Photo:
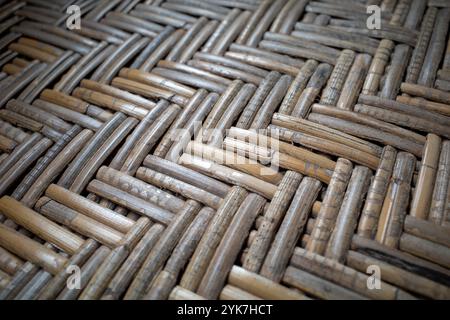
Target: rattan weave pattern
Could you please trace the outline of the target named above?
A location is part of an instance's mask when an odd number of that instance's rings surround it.
[[[354,299],[450,299],[450,0],[164,0],[0,0],[0,300],[15,299]],[[368,28],[368,6],[381,9],[380,29]],[[74,16],[66,11],[74,5],[81,10],[80,28],[73,28]],[[82,275],[79,287],[70,285],[78,271]]]

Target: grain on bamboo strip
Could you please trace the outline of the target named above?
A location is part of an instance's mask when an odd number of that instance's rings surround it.
[[[145,179],[141,179],[141,176],[137,176],[137,179],[126,174],[108,167],[103,166],[98,171],[96,176],[98,180],[132,195],[154,204],[171,212],[176,213],[183,208],[185,202],[181,199],[166,192],[160,189],[158,185],[147,181],[152,184],[145,183]]]
[[[152,110],[155,106],[155,103],[142,97],[120,89],[104,84],[90,80],[84,79],[81,83],[81,87],[88,89],[108,95],[122,100],[127,101],[135,105],[148,110]]]
[[[132,220],[116,213],[112,210],[103,207],[98,204],[79,195],[52,183],[47,189],[45,193],[46,196],[68,207],[93,219],[103,224],[113,228],[123,233],[127,232],[133,227],[134,223]]]
[[[112,248],[116,247],[120,242],[123,236],[123,234],[116,230],[80,213],[46,197],[42,197],[36,204],[36,208],[39,212],[53,221],[68,227],[87,237],[92,238],[105,245]]]
[[[230,45],[236,39],[243,28],[246,24],[251,15],[251,11],[245,11],[241,12],[237,12],[240,14],[236,18],[231,21],[229,27],[223,30],[223,33],[220,35],[212,46],[210,50],[211,53],[219,55],[223,55]]]
[[[279,283],[282,279],[290,258],[295,248],[296,243],[304,231],[306,223],[314,202],[318,195],[322,184],[317,180],[307,177],[305,177],[301,182],[298,188],[290,206],[278,230],[272,243],[262,266],[260,274],[269,279]]]
[[[0,195],[4,194],[9,187],[13,184],[16,179],[20,177],[30,165],[36,161],[47,149],[51,147],[52,141],[46,138],[42,138],[27,150],[4,174],[0,182]]]
[[[170,212],[155,205],[123,191],[117,188],[113,187],[98,180],[92,180],[87,187],[88,191],[96,194],[132,211],[148,217],[153,220],[166,225],[170,223],[174,215]]]
[[[58,273],[46,284],[45,289],[41,292],[37,298],[39,300],[48,300],[55,299],[59,292],[67,285],[67,281],[70,276],[66,269],[63,269]],[[99,246],[97,242],[92,239],[87,239],[84,243],[80,250],[69,259],[66,266],[82,266],[89,258],[95,251]]]
[[[154,146],[159,140],[166,130],[171,124],[179,112],[180,109],[178,105],[171,104],[152,124],[141,137],[138,141],[135,146],[130,153],[123,166],[121,171],[125,172],[129,174],[134,174],[146,156]]]
[[[264,215],[264,219],[261,225],[258,229],[255,239],[250,247],[250,248],[243,263],[244,268],[252,272],[259,272],[263,264],[264,260],[273,238],[288,208],[303,177],[298,173],[291,171],[287,171],[276,191]]]
[[[273,71],[268,73],[266,77],[262,80],[254,94],[242,112],[237,122],[236,126],[241,128],[248,129],[254,120],[258,113],[262,105],[276,84],[279,80],[280,76],[279,72]]]
[[[259,129],[266,128],[270,122],[272,114],[278,107],[286,93],[289,86],[292,81],[292,77],[285,75],[279,79],[270,92],[262,104],[255,116],[249,128],[252,129]]]
[[[257,274],[235,265],[231,270],[228,279],[229,284],[261,298],[272,300],[310,300],[305,295],[297,291],[290,289]]]
[[[65,229],[48,219],[40,215],[36,212],[26,207],[19,202],[7,196],[0,199],[0,206],[2,213],[15,222],[42,238],[56,245],[70,254],[72,254],[77,251],[84,241],[80,237]]]
[[[397,246],[402,232],[404,219],[405,217],[410,195],[410,186],[416,160],[413,155],[402,152],[401,151],[397,156],[393,171],[392,177],[388,189],[386,197],[384,201],[379,220],[375,239],[379,242],[391,248],[396,248]]]
[[[176,247],[175,247],[162,272],[160,272],[152,284],[146,296],[146,299],[156,300],[167,299],[171,292],[178,282],[179,274],[183,271],[185,266],[189,261],[206,229],[215,211],[207,207],[203,207],[197,215],[186,231]]]
[[[426,140],[424,136],[389,123],[384,122],[363,114],[353,112],[345,110],[338,110],[338,109],[318,104],[314,104],[311,110],[315,113],[331,116],[354,122],[362,125],[366,125],[373,128],[378,129],[384,132],[390,133],[412,141],[416,143],[421,145],[425,144]]]
[[[89,143],[84,146],[83,148],[75,158],[70,164],[58,182],[58,186],[59,185],[66,188],[70,187],[78,174],[82,169],[87,162],[95,153],[98,149],[119,126],[126,118],[125,114],[120,113],[116,113],[112,119],[104,124],[95,134],[92,138]]]
[[[422,108],[428,111],[439,113],[449,118],[450,114],[450,106],[446,104],[429,101],[422,98],[413,98],[405,96],[397,96],[396,100],[401,103],[404,104],[411,105],[417,107]]]
[[[450,104],[450,94],[444,91],[427,87],[427,86],[418,85],[409,83],[402,83],[401,88],[402,92],[410,95],[423,98],[440,103],[446,104]]]
[[[242,156],[236,153],[229,151],[228,148],[225,150],[206,145],[191,140],[186,149],[186,152],[200,158],[212,161],[246,173],[264,181],[277,185],[278,185],[282,178],[282,176],[277,170],[263,166],[256,161]],[[225,147],[229,146],[225,143],[223,143]]]
[[[66,121],[74,123],[91,130],[97,131],[102,126],[103,120],[96,120],[97,114],[94,118],[87,114],[83,114],[65,107],[48,102],[40,99],[36,99],[33,103],[33,106],[48,112]],[[109,121],[110,117],[106,119],[105,117],[104,121]]]
[[[226,281],[227,275],[232,268],[234,263],[255,219],[265,204],[265,199],[258,195],[254,194],[250,194],[244,200],[231,221],[219,244],[199,285],[197,293],[209,299],[217,299]]]
[[[433,222],[437,224],[442,224],[445,219],[445,207],[447,199],[447,195],[449,191],[450,171],[450,141],[447,140],[442,143],[442,147],[440,152],[440,156],[437,170],[435,183],[431,201],[431,205],[428,219]]]
[[[361,207],[366,193],[369,187],[370,181],[372,175],[370,170],[366,167],[360,166],[356,166],[353,171],[340,209],[336,221],[335,226],[328,242],[325,252],[326,257],[343,263],[345,261],[347,252],[351,244],[351,238],[356,227]]]
[[[430,43],[426,54],[424,58],[422,67],[417,82],[420,85],[431,87],[433,86],[438,68],[439,68],[439,63],[443,57],[448,31],[448,27],[450,15],[450,8],[445,8],[438,11],[435,22],[433,32],[431,36]]]
[[[205,298],[204,298],[199,295],[195,294],[195,293],[180,286],[176,286],[171,292],[169,298],[169,300],[205,300]]]
[[[416,218],[427,220],[431,205],[434,184],[439,162],[439,157],[441,150],[441,138],[433,134],[429,134],[427,137],[427,141],[424,149],[418,178],[410,206],[410,215]]]
[[[68,95],[56,90],[45,89],[41,94],[40,98],[45,101],[53,103],[57,105],[60,105],[75,111],[82,113],[86,113],[88,107],[88,103],[81,100],[75,97]]]
[[[1,134],[15,141],[20,144],[24,142],[29,136],[30,135],[22,130],[22,129],[15,127],[9,123],[4,121],[0,120],[0,134]]]
[[[411,83],[417,83],[425,57],[433,29],[438,9],[430,6],[423,17],[419,36],[410,61],[407,71],[406,82]]]
[[[236,95],[225,110],[215,126],[215,130],[211,133],[208,140],[203,142],[212,145],[217,146],[221,144],[226,129],[229,129],[238,118],[241,113],[244,109],[247,104],[250,100],[257,87],[252,84],[245,84]]]
[[[382,208],[394,167],[397,152],[392,146],[386,146],[383,150],[379,167],[377,168],[376,173],[371,183],[361,215],[360,221],[359,221],[357,234],[362,237],[373,239],[376,235],[377,228]]]
[[[19,270],[11,279],[8,284],[0,293],[0,300],[13,300],[16,296],[26,285],[38,272],[40,268],[39,265],[33,263],[29,261],[24,263],[24,264]]]
[[[172,162],[160,158],[153,155],[148,155],[144,160],[144,166],[182,181],[212,193],[222,198],[226,196],[230,188],[229,186],[219,181],[202,174],[198,172]]]
[[[450,295],[450,289],[443,285],[400,268],[389,264],[383,261],[369,257],[354,251],[349,251],[347,260],[347,264],[351,267],[361,272],[365,272],[370,265],[375,265],[379,266],[384,281],[386,281],[406,290],[417,293],[422,296],[426,296],[433,299],[448,299]]]
[[[188,200],[185,206],[177,215],[166,229],[147,257],[140,269],[133,280],[125,295],[125,299],[136,299],[142,297],[146,292],[149,286],[159,270],[170,256],[171,252],[175,247],[179,240],[201,208],[201,205],[197,202],[192,200]]]
[[[28,206],[32,207],[52,181],[54,181],[68,163],[70,163],[83,146],[93,135],[92,131],[86,129],[81,132],[68,143],[65,148],[61,150],[36,179],[32,185],[30,185],[28,190],[21,198],[21,202]],[[19,191],[16,189],[15,194]]]
[[[450,266],[450,250],[448,246],[444,246],[440,244],[427,240],[405,233],[404,232],[399,241],[399,246],[400,250],[404,251],[435,263],[448,269]]]
[[[136,177],[139,179],[157,186],[164,189],[169,190],[177,194],[179,194],[189,199],[193,199],[216,210],[220,205],[222,199],[219,197],[201,189],[178,180],[163,174],[159,173],[147,168],[142,167],[137,170]]]
[[[307,247],[308,252],[320,254],[324,254],[335,225],[340,209],[344,199],[344,195],[353,169],[352,163],[346,159],[339,158],[334,171],[318,213],[315,225],[311,233],[311,237]]]
[[[76,300],[79,296],[83,289],[84,289],[95,273],[98,270],[102,263],[107,258],[111,251],[108,247],[104,246],[100,246],[89,258],[80,268],[81,275],[83,275],[80,280],[80,287],[70,288],[65,286],[64,290],[61,291],[56,298],[56,300]]]
[[[319,167],[330,170],[334,170],[336,163],[328,158],[317,154],[306,149],[298,147],[296,147],[291,144],[280,141],[276,139],[276,135],[273,139],[272,137],[257,133],[253,131],[240,129],[235,127],[231,127],[229,131],[228,136],[243,141],[248,141],[253,144],[254,143],[258,145],[260,144],[269,148],[273,148],[283,153],[284,153],[308,163],[319,166]],[[269,130],[270,134],[272,132]]]
[[[449,270],[436,264],[397,249],[387,247],[373,240],[360,237],[357,235],[353,236],[351,250],[359,252],[371,257],[381,260],[391,265],[396,266],[405,270],[427,278],[439,283],[449,286],[450,282],[449,277],[450,273]]]
[[[369,298],[383,300],[408,299],[414,299],[414,297],[406,292],[381,280],[381,290],[369,290],[367,287],[367,274],[365,273],[359,272],[336,261],[317,254],[311,253],[301,248],[297,247],[291,260],[291,265],[319,277],[332,282]]]
[[[340,55],[332,72],[325,88],[321,96],[320,104],[335,106],[339,100],[345,84],[345,80],[346,80],[352,66],[355,56],[354,51],[350,50],[343,50]],[[282,113],[281,110],[280,108],[280,113]]]
[[[179,163],[180,164],[201,172],[223,181],[244,187],[263,196],[268,199],[272,198],[276,190],[276,186],[275,185],[249,175],[213,162],[187,154],[183,154],[180,158]]]
[[[165,158],[173,162],[177,162],[192,137],[197,138],[197,134],[201,137],[201,124],[209,112],[211,111],[219,96],[215,93],[210,93],[200,104],[184,127],[172,137],[173,143],[167,153]]]
[[[185,105],[188,101],[186,97],[177,94],[164,88],[160,88],[158,87],[145,84],[132,80],[127,79],[119,77],[113,78],[112,84],[113,86],[133,93],[138,94],[146,98],[157,99],[166,99],[171,102],[177,104],[181,105]]]
[[[405,44],[398,44],[395,48],[391,59],[391,63],[383,80],[383,88],[381,89],[380,96],[382,98],[393,99],[397,96],[403,76],[407,66],[407,63],[410,57],[411,53],[411,47]]]
[[[2,135],[0,135],[0,150],[5,153],[11,153],[17,145],[17,142]]]
[[[311,106],[328,79],[330,77],[332,69],[331,65],[323,63],[319,65],[312,75],[307,85],[301,94],[291,113],[292,116],[296,117],[305,118],[309,112]]]
[[[255,301],[258,300],[262,300],[261,298],[247,292],[234,286],[227,284],[220,293],[219,300],[251,300]]]
[[[95,174],[95,172],[107,158],[117,147],[128,134],[136,125],[138,121],[133,118],[128,118],[122,122],[111,134],[99,148],[95,152],[89,160],[85,164],[74,180],[70,187],[70,190],[76,193],[81,193],[85,188],[89,181]]]
[[[109,109],[122,112],[130,116],[135,117],[140,120],[142,120],[148,112],[148,110],[122,99],[106,94],[84,88],[78,88],[73,91],[73,96],[74,96],[83,100],[101,107],[109,108]]]
[[[188,98],[195,94],[195,90],[192,88],[162,77],[152,73],[149,73],[134,69],[123,68],[119,73],[120,77],[135,81],[152,86],[154,86],[173,92],[177,94]]]
[[[403,227],[406,232],[411,235],[434,242],[445,246],[450,247],[450,229],[446,227],[437,225],[433,223],[412,217],[409,215],[405,217],[405,222]]]
[[[207,269],[210,262],[226,231],[227,227],[232,220],[248,193],[245,189],[235,186],[230,191],[224,199],[220,207],[212,218],[197,247],[180,281],[180,286],[186,289],[196,292]]]
[[[275,113],[272,120],[272,124],[311,135],[345,145],[351,148],[359,150],[377,156],[381,155],[382,149],[376,145],[356,137],[328,127],[328,126],[321,125],[307,120],[281,114]]]
[[[0,270],[2,270],[8,274],[12,276],[14,276],[15,273],[20,270],[20,268],[24,263],[24,261],[23,261],[15,255],[4,249],[0,247]]]
[[[286,271],[283,277],[283,283],[294,287],[314,297],[329,300],[363,300],[368,299],[363,296],[341,286],[294,267],[289,266]]]
[[[34,263],[40,266],[44,269],[53,274],[57,274],[62,269],[66,263],[67,259],[44,246],[38,242],[27,237],[18,232],[7,227],[0,223],[0,243],[2,247],[16,254],[26,260]]]
[[[360,95],[359,102],[361,103],[390,111],[389,114],[402,113],[408,115],[405,119],[411,119],[405,121],[405,126],[411,126],[415,128],[414,125],[419,126],[415,129],[422,129],[422,127],[433,129],[433,123],[442,134],[443,135],[448,135],[448,130],[447,128],[450,123],[450,119],[446,117],[413,105],[402,104],[394,100],[385,99],[373,96]],[[388,118],[382,120],[389,122],[393,122]],[[421,122],[420,120],[426,120]]]
[[[203,123],[202,132],[201,130],[195,140],[200,140],[204,142],[208,142],[210,135],[214,132],[213,130],[222,116],[225,111],[227,107],[235,97],[238,92],[242,89],[243,83],[241,80],[235,80],[230,84],[226,90],[217,100],[212,108],[209,112],[206,118]],[[201,89],[197,92],[203,94],[202,100],[204,100],[204,96],[206,96],[206,91]]]
[[[3,176],[11,167],[15,165],[20,158],[31,148],[38,142],[42,139],[41,134],[37,133],[33,133],[30,137],[25,137],[23,141],[15,148],[13,152],[8,155],[0,164],[0,175]],[[11,128],[15,128],[12,125]]]
[[[119,299],[132,281],[134,276],[139,270],[145,259],[153,248],[164,229],[163,225],[157,224],[153,224],[139,241],[134,249],[130,253],[130,254],[109,282],[102,296],[102,300],[106,300]]]
[[[362,92],[363,94],[372,95],[377,93],[379,88],[380,81],[383,74],[384,74],[385,68],[390,58],[391,53],[395,45],[393,41],[386,39],[380,40],[380,42],[373,59],[366,78],[364,83]]]
[[[129,252],[125,246],[118,246],[112,250],[109,254],[100,265],[82,291],[78,299],[81,300],[95,300],[100,298],[108,283],[128,255]]]
[[[166,30],[160,33],[157,37],[153,39],[150,45],[153,51],[146,59],[139,68],[142,71],[147,72],[155,67],[158,61],[165,57],[172,49],[174,45],[178,45],[180,39],[186,34],[184,30],[180,29],[174,31],[174,30],[171,26],[169,30],[166,26]]]
[[[138,123],[134,130],[130,133],[125,141],[115,155],[111,162],[109,166],[114,169],[118,170],[122,168],[131,151],[147,129],[161,114],[168,106],[170,104],[164,100],[160,100],[153,109],[149,111],[145,117]]]
[[[45,62],[50,63],[54,62],[55,59],[56,61],[57,56],[31,46],[21,43],[14,43],[10,45],[9,45],[8,49],[16,52],[32,59],[36,59]]]
[[[394,134],[379,130],[364,124],[355,123],[355,122],[332,117],[325,115],[315,113],[311,113],[308,117],[308,120],[312,121],[324,126],[328,126],[336,130],[341,130],[346,133],[354,135],[361,138],[377,141],[402,149],[417,156],[421,156],[422,152],[422,145],[410,140]]]
[[[174,121],[161,140],[153,153],[157,157],[165,158],[168,152],[174,143],[177,135],[178,131],[184,128],[190,121],[193,116],[193,114],[202,101],[205,99],[207,93],[206,90],[200,89],[193,95],[189,101],[184,107],[180,114]]]
[[[10,123],[16,126],[36,132],[40,132],[43,130],[44,126],[43,124],[31,118],[27,117],[15,112],[10,110],[2,109],[0,113],[0,117],[1,119]]]

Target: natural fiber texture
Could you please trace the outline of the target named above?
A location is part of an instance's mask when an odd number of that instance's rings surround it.
[[[450,1],[424,0],[110,0],[0,1],[0,299],[423,299],[450,299]],[[367,7],[374,4],[381,9],[380,29],[369,29]],[[67,9],[74,4],[82,11],[79,30]]]

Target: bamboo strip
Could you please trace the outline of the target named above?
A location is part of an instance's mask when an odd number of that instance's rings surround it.
[[[434,242],[445,246],[450,247],[450,235],[449,231],[447,227],[440,226],[430,222],[415,218],[409,215],[405,219],[404,228],[405,232],[414,236]]]
[[[311,233],[311,237],[306,248],[308,252],[320,254],[324,254],[336,222],[342,203],[343,203],[345,191],[350,178],[353,167],[350,161],[339,157],[337,164],[326,192],[322,204],[318,213],[315,225]]]
[[[272,243],[262,266],[260,274],[265,277],[273,281],[278,282],[282,280],[284,272],[288,264],[297,242],[304,230],[309,214],[321,188],[321,183],[317,180],[307,177],[305,177],[300,184],[289,208]]]
[[[231,187],[219,181],[202,174],[198,172],[177,164],[160,158],[152,155],[148,155],[144,160],[144,165],[149,168],[172,177],[212,193],[222,198],[226,196]]]
[[[46,197],[43,197],[37,202],[35,207],[39,212],[53,221],[66,226],[74,230],[83,235],[93,239],[111,248],[116,247],[120,242],[123,236],[123,234],[93,219],[54,201]]]
[[[427,87],[422,85],[418,85],[407,83],[402,83],[401,88],[402,92],[415,96],[420,97],[437,102],[446,104],[450,104],[450,94],[444,91]]]
[[[438,167],[439,157],[441,150],[441,141],[440,137],[430,133],[427,137],[427,141],[424,148],[422,161],[417,182],[416,182],[414,194],[410,206],[410,215],[416,218],[423,219],[427,219],[428,217],[431,205],[434,183]]]
[[[372,299],[389,300],[402,299],[410,300],[415,298],[406,292],[381,280],[381,290],[369,290],[367,287],[367,274],[359,272],[351,268],[339,263],[334,260],[324,257],[320,255],[308,252],[301,248],[297,247],[291,261],[291,265],[295,267],[332,282],[355,292]]]
[[[243,263],[244,268],[252,272],[259,272],[263,264],[265,256],[270,248],[270,244],[275,236],[276,231],[291,202],[302,178],[302,175],[292,171],[287,171],[275,193],[264,215],[263,221],[257,232],[255,239],[250,247],[250,248]]]
[[[366,298],[359,294],[340,286],[316,276],[294,267],[290,266],[287,268],[283,278],[283,282],[313,296],[321,299],[334,300],[365,300]]]
[[[170,177],[154,171],[150,169],[141,167],[137,170],[136,177],[142,180],[155,185],[161,188],[163,188],[184,196],[186,198],[195,200],[214,209],[218,209],[222,200],[222,199],[206,191]]]
[[[97,179],[109,185],[119,189],[126,193],[128,193],[144,200],[154,204],[171,212],[176,213],[183,208],[186,202],[176,196],[174,196],[169,193],[159,189],[157,184],[148,184],[142,181],[151,182],[141,178],[141,176],[137,176],[137,179],[126,174],[108,167],[102,166],[97,173]]]
[[[450,252],[449,247],[445,246],[423,239],[404,233],[401,237],[399,241],[399,248],[403,251],[436,263],[448,269],[450,266]]]
[[[353,171],[340,209],[337,217],[335,226],[329,240],[325,253],[326,257],[343,263],[345,261],[347,252],[351,244],[351,238],[356,227],[361,207],[366,193],[369,187],[371,176],[371,171],[366,167],[356,166]]]
[[[166,210],[156,206],[148,202],[130,194],[126,193],[121,190],[104,183],[98,180],[92,180],[87,187],[88,191],[96,194],[132,211],[148,217],[151,219],[161,223],[165,225],[169,224],[173,217],[172,213]]]
[[[231,285],[246,291],[251,294],[258,296],[264,299],[275,300],[309,300],[306,296],[299,292],[285,287],[264,277],[252,272],[248,271],[243,268],[237,266],[233,266],[228,279],[228,283]]]
[[[159,300],[169,298],[170,293],[177,283],[179,274],[183,271],[185,266],[188,262],[194,252],[204,233],[215,211],[207,207],[203,207],[197,215],[186,231],[176,247],[175,247],[171,256],[168,260],[163,271],[158,274],[147,294],[145,299]]]
[[[167,228],[153,248],[140,269],[127,291],[124,299],[135,299],[141,297],[145,294],[148,287],[156,275],[158,271],[164,264],[184,232],[192,221],[194,217],[199,211],[201,207],[199,203],[192,200],[188,200],[185,206],[178,214]]]
[[[431,203],[430,211],[428,219],[433,222],[437,224],[442,224],[445,219],[445,207],[447,199],[447,195],[449,191],[450,171],[450,141],[447,140],[442,143],[442,147],[440,152],[440,156],[437,170],[435,183]]]
[[[188,290],[196,292],[199,286],[211,260],[225,233],[227,227],[232,220],[247,195],[246,190],[237,186],[232,188],[223,201],[220,208],[216,212],[203,235],[187,267],[180,281],[180,286]]]
[[[18,272],[24,263],[21,259],[16,256],[8,251],[2,248],[0,248],[0,269],[11,276],[14,276],[16,272]]]
[[[435,299],[447,299],[450,295],[450,289],[447,287],[402,269],[388,264],[382,261],[366,256],[354,251],[349,251],[348,258],[348,265],[353,268],[361,272],[365,272],[370,265],[375,265],[379,266],[384,280],[389,282],[406,290],[410,291]]]
[[[52,183],[47,189],[45,193],[46,196],[66,206],[91,218],[96,220],[101,223],[113,228],[123,233],[127,232],[133,227],[134,223],[132,220],[122,216],[109,209],[103,207],[94,202],[87,199],[81,196]]]
[[[446,116],[450,116],[450,107],[447,105],[442,103],[438,103],[430,101],[420,98],[413,98],[405,96],[397,96],[396,100],[401,103],[411,105],[417,107],[422,108],[428,111],[435,112],[442,114]]]
[[[272,184],[249,175],[226,167],[207,160],[196,157],[185,153],[180,158],[179,163],[191,169],[194,169],[213,177],[226,182],[244,187],[263,196],[268,199],[272,198],[276,190],[276,186]]]
[[[217,249],[200,283],[197,293],[206,298],[217,298],[226,280],[228,272],[232,267],[237,257],[243,243],[255,218],[259,213],[265,203],[263,198],[255,194],[251,194],[247,196],[234,216]]]
[[[43,245],[1,224],[0,225],[0,243],[2,247],[18,255],[24,259],[32,262],[40,266],[52,274],[56,274],[63,268],[67,261],[67,259],[62,256],[57,254]]]
[[[376,171],[374,178],[371,183],[361,215],[360,221],[359,221],[357,234],[362,237],[370,239],[375,238],[377,230],[378,223],[383,205],[384,200],[386,196],[394,167],[397,151],[393,148],[387,145],[383,150],[380,165]]]
[[[403,224],[408,204],[411,181],[415,166],[415,158],[411,154],[400,152],[397,156],[390,184],[389,185],[386,197],[384,201],[380,216],[376,237],[377,241],[391,248],[397,248],[402,231]]]

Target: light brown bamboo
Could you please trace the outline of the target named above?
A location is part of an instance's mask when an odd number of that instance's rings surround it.
[[[447,195],[449,191],[450,171],[450,141],[447,140],[442,143],[442,147],[440,153],[439,164],[437,170],[436,177],[429,215],[428,219],[433,222],[437,224],[442,224],[445,219],[445,211],[446,201],[448,204]]]

